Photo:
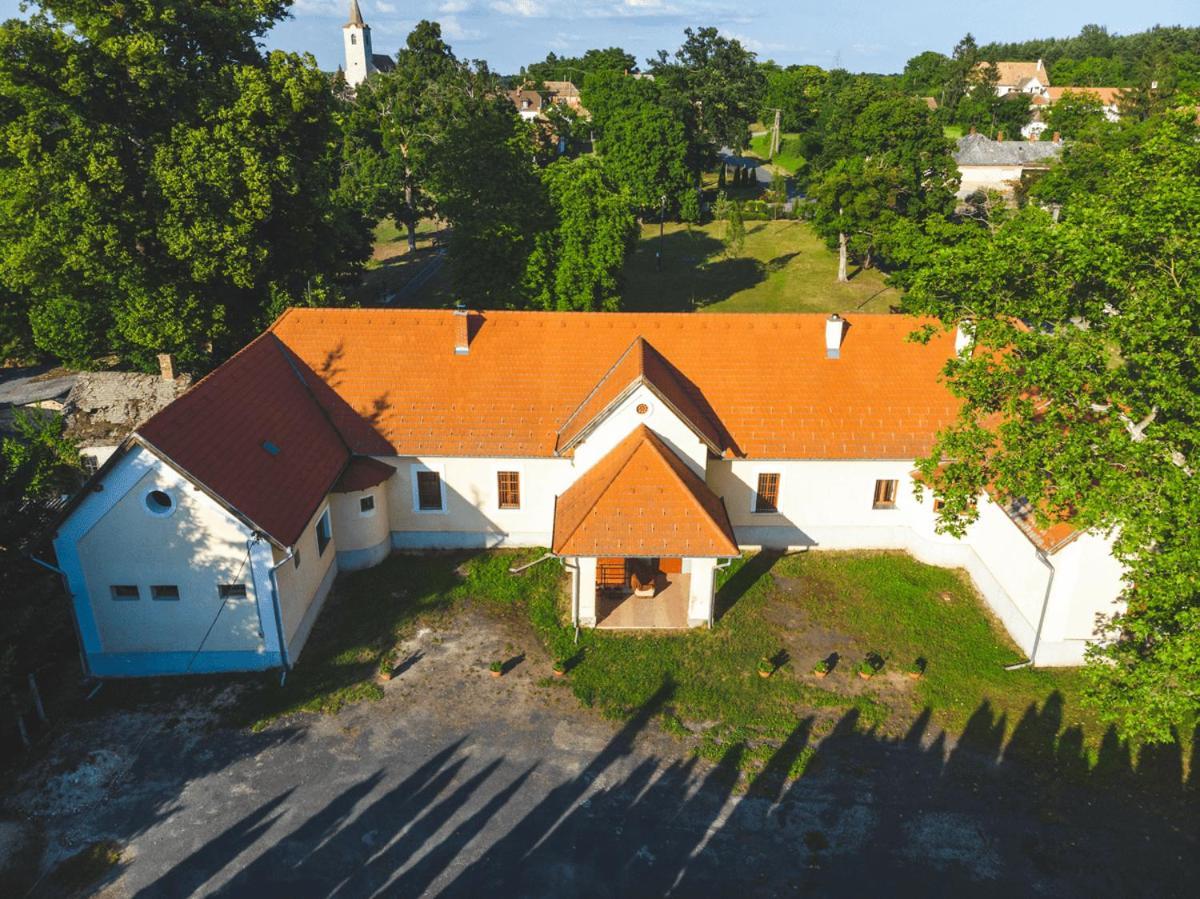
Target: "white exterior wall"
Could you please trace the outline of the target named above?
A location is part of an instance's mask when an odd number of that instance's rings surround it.
[[[290,663],[294,664],[300,653],[337,573],[338,532],[335,525],[331,529],[332,537],[323,554],[319,552],[316,531],[316,524],[330,505],[325,501],[309,521],[293,549],[293,556],[289,559],[284,552],[274,547],[272,558],[278,595],[280,615]],[[298,554],[299,566],[295,563]]]
[[[695,558],[688,560],[690,579],[688,609],[688,624],[692,627],[707,625],[712,620],[716,560],[709,558]]]
[[[698,476],[704,477],[709,450],[691,428],[645,385],[639,387],[605,418],[574,451],[575,477],[589,469],[640,425],[645,424],[683,459],[688,462]],[[636,411],[639,404],[646,404],[650,409],[642,416]]]
[[[371,74],[376,71],[371,60],[372,52],[369,29],[348,25],[343,28],[345,58],[344,76],[349,87],[354,88],[360,84]]]
[[[597,621],[596,604],[596,581],[597,561],[596,557],[581,557],[574,559],[578,566],[578,583],[579,587],[578,608],[578,622],[581,627],[594,627]]]
[[[333,532],[336,536],[339,570],[355,570],[370,567],[381,562],[391,551],[391,531],[389,515],[389,492],[385,482],[362,491],[332,494],[329,498],[333,523]],[[362,500],[369,497],[374,500],[374,508],[366,513],[361,510]]]
[[[995,190],[1004,193],[1011,193],[1013,189],[1013,182],[1020,182],[1023,170],[1021,166],[1013,165],[959,165],[961,181],[957,196],[963,199],[978,190]]]

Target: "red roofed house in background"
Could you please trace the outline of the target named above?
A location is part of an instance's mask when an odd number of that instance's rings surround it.
[[[1063,528],[1039,530],[1024,505],[980,498],[980,519],[962,540],[935,533],[934,498],[915,498],[912,463],[959,411],[939,379],[953,353],[969,350],[963,335],[941,334],[922,345],[906,339],[919,323],[903,316],[732,315],[296,309],[143,425],[112,456],[65,510],[53,543],[73,599],[88,670],[98,677],[290,667],[296,661],[337,573],[379,564],[391,551],[547,545],[571,575],[571,618],[582,627],[638,628],[703,626],[712,623],[716,570],[746,548],[901,549],[931,563],[965,568],[1013,637],[1039,665],[1080,662],[1097,612],[1108,611],[1121,590],[1121,572],[1104,537]]]

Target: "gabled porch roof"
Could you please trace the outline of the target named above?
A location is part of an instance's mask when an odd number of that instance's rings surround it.
[[[643,556],[732,557],[739,553],[724,502],[654,433],[642,424],[557,498],[552,548],[555,554],[573,556]]]

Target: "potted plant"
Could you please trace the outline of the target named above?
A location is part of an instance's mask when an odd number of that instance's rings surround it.
[[[382,682],[390,681],[393,677],[393,660],[390,654],[386,654],[380,660],[377,673],[378,680]]]
[[[812,671],[812,674],[819,679],[825,678],[832,668],[829,659],[825,658],[817,662]]]
[[[493,677],[499,677],[503,674],[504,664],[502,661],[497,660],[490,663],[489,670]]]
[[[560,656],[555,658],[553,665],[552,671],[554,678],[560,678],[565,675],[567,668],[567,662],[566,658]]]
[[[926,662],[924,658],[918,658],[905,667],[905,674],[911,679],[915,680],[920,679],[925,674]]]
[[[760,677],[767,678],[773,674],[775,667],[769,659],[764,657],[757,663],[757,671]]]
[[[877,657],[870,653],[858,666],[857,671],[860,678],[865,679],[869,679],[877,673],[878,669]]]

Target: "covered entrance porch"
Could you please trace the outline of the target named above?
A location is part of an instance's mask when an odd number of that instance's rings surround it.
[[[601,629],[628,630],[651,629],[684,629],[689,626],[688,617],[691,574],[683,571],[684,560],[680,558],[611,557],[597,559],[596,628]]]

